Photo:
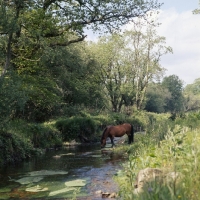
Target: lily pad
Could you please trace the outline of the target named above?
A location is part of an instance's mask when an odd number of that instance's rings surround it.
[[[46,188],[42,188],[41,186],[37,185],[37,186],[26,188],[26,191],[31,192],[35,192],[48,191],[48,190],[47,186]]]
[[[86,156],[92,154],[92,152],[86,152],[81,154],[82,156]]]
[[[65,185],[69,187],[81,187],[86,185],[87,184],[87,180],[85,179],[75,179],[77,180],[69,181],[65,182]]]
[[[43,170],[39,171],[33,171],[28,173],[29,176],[41,176],[56,175],[62,175],[67,174],[69,173],[65,171],[61,171],[47,170]]]
[[[38,182],[42,180],[44,178],[41,176],[37,176],[39,177],[24,177],[20,179],[16,180],[15,181],[15,182],[19,182],[21,184],[26,184]]]
[[[50,191],[49,196],[53,196],[63,193],[73,190],[76,190],[76,188],[70,187],[72,188],[68,187],[70,188],[67,187],[65,188],[51,192]]]
[[[69,153],[65,154],[61,154],[61,156],[64,156],[75,155],[75,153]]]
[[[93,155],[90,157],[95,157],[98,158],[103,156],[101,155]]]

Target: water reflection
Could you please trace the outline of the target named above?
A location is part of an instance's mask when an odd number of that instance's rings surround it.
[[[47,192],[43,192],[38,196],[34,194],[26,192],[27,187],[33,188],[38,186],[39,187],[50,188],[55,190],[52,185],[56,186],[57,190],[62,190],[62,184],[64,188],[65,182],[70,180],[77,179],[89,178],[90,180],[85,187],[81,188],[81,195],[90,194],[88,195],[93,196],[98,189],[103,191],[108,189],[112,192],[116,192],[118,190],[117,185],[112,182],[112,177],[117,171],[121,167],[120,164],[124,157],[120,155],[116,155],[111,153],[106,154],[101,152],[99,145],[87,145],[85,146],[82,145],[78,146],[67,146],[61,149],[48,151],[44,155],[22,163],[15,166],[10,166],[0,169],[0,200],[2,196],[6,199],[13,199],[13,194],[15,199],[28,199],[33,197],[37,198],[44,199],[49,195],[49,191]],[[26,177],[28,173],[35,171],[40,171],[42,170],[60,171],[58,170],[69,172],[66,174],[61,175],[57,174],[58,175],[45,176],[42,181],[37,182],[30,185],[22,185],[15,181],[23,177]],[[60,198],[63,199],[68,196],[60,196]]]

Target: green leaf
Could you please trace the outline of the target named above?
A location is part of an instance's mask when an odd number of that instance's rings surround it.
[[[153,154],[148,155],[151,157],[156,157],[155,154],[151,153]]]

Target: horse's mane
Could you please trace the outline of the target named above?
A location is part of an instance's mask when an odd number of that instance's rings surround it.
[[[104,130],[102,134],[101,140],[102,139],[103,139],[105,135],[106,129],[107,131],[108,125]]]
[[[105,139],[105,134],[108,128],[112,127],[114,125],[108,125],[104,130],[102,134],[101,141],[104,137]]]

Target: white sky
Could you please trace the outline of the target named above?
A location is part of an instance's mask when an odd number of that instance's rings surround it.
[[[161,64],[166,70],[165,76],[173,75],[177,75],[183,81],[185,85],[193,83],[195,79],[200,78],[200,14],[195,15],[191,12],[196,8],[200,8],[199,2],[200,0],[158,0],[159,3],[164,3],[161,7],[161,11],[159,15],[158,20],[161,24],[158,30],[158,35],[166,37],[166,46],[170,46],[173,50],[173,54],[169,54],[165,55],[161,58]],[[90,32],[88,36],[88,40],[95,40],[97,37]]]
[[[173,50],[173,54],[164,55],[161,61],[162,67],[166,68],[167,70],[165,75],[168,76],[173,74],[177,75],[180,79],[184,81],[185,85],[193,83],[195,79],[200,78],[200,15],[193,15],[192,12],[194,9],[199,8],[199,0],[157,0],[160,2],[165,4],[161,8],[161,12],[159,16],[159,20],[162,24],[160,26],[158,30],[158,35],[166,37],[166,45],[171,46]]]

